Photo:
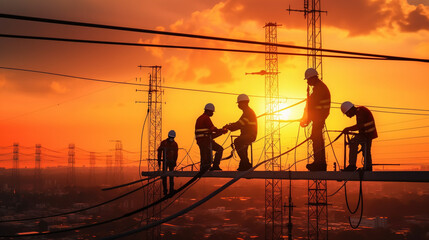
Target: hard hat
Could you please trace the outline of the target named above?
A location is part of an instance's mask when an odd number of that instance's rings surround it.
[[[240,94],[237,98],[237,104],[239,102],[246,101],[250,101],[249,97],[245,94]]]
[[[175,138],[176,136],[176,132],[174,130],[170,130],[168,133],[168,137],[171,138]]]
[[[341,111],[344,113],[342,114],[346,114],[350,109],[354,107],[354,104],[348,101],[344,102],[341,105]]]
[[[214,112],[215,110],[215,108],[213,104],[211,103],[207,103],[209,104],[206,104],[204,109],[207,110]]]
[[[318,73],[316,69],[312,68],[308,68],[305,72],[305,78],[303,79],[308,79],[315,76],[318,76]]]

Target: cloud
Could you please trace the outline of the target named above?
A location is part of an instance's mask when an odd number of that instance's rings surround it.
[[[332,27],[339,28],[348,31],[350,36],[368,35],[381,28],[394,28],[395,24],[401,26],[400,30],[408,32],[424,29],[428,29],[427,19],[429,15],[426,7],[421,4],[417,6],[411,5],[405,0],[361,0],[345,1],[340,0],[336,1],[323,1],[322,10],[327,10],[328,14],[322,14],[322,25]],[[267,22],[276,22],[281,24],[288,28],[306,29],[306,19],[304,19],[302,13],[292,12],[289,14],[286,10],[291,2],[290,9],[302,9],[302,5],[292,1],[289,3],[282,0],[274,0],[262,2],[258,0],[226,0],[222,9],[222,13],[228,21],[235,24],[252,19],[262,25]]]
[[[62,85],[57,81],[52,81],[50,85],[50,88],[56,93],[62,94],[67,92],[68,89],[64,86]]]
[[[399,21],[398,23],[401,28],[401,30],[408,32],[415,32],[421,30],[429,30],[429,15],[424,6],[422,5],[417,5],[417,7],[407,15],[403,21]]]

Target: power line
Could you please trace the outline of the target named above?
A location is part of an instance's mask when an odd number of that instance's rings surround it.
[[[429,135],[426,135],[424,136],[407,137],[399,138],[388,139],[378,140],[377,142],[391,141],[400,140],[416,139],[419,138],[425,138],[429,137]]]
[[[400,131],[411,130],[424,128],[428,128],[429,126],[429,125],[425,125],[427,126],[412,127],[408,128],[397,129],[393,130],[389,130],[380,132],[380,133],[384,133],[393,132]]]
[[[217,51],[228,52],[247,53],[264,54],[269,53],[264,51],[249,50],[239,49],[215,48],[211,47],[202,47],[179,45],[151,44],[145,43],[114,42],[112,41],[87,40],[81,39],[59,38],[38,36],[19,35],[1,34],[0,33],[0,37],[21,39],[44,40],[49,41],[70,42],[79,43],[100,44],[109,45],[130,46],[145,47],[168,48],[177,49],[198,50]],[[333,55],[326,55],[326,54],[321,57],[342,58],[356,59],[373,60],[390,60],[384,58],[362,57],[351,56]],[[282,55],[303,56],[307,56],[308,54],[295,53],[283,52],[277,52],[277,54]]]
[[[25,221],[41,219],[55,217],[65,215],[67,215],[79,212],[85,211],[102,206],[120,199],[133,193],[161,179],[162,178],[158,178],[154,180],[149,182],[148,183],[133,190],[120,195],[114,198],[95,205],[80,209],[72,211],[60,213],[44,216],[35,217],[19,219],[8,220],[0,221],[0,223],[9,222]]]
[[[259,45],[270,45],[280,47],[304,50],[315,50],[323,52],[330,52],[334,53],[354,55],[371,57],[382,58],[386,58],[386,60],[399,60],[410,61],[429,62],[429,59],[423,59],[403,57],[358,52],[337,50],[331,49],[319,49],[306,47],[287,44],[269,43],[257,41],[238,39],[192,34],[172,32],[167,31],[153,30],[138,28],[125,27],[101,24],[89,23],[82,22],[53,19],[34,17],[18,15],[6,14],[0,14],[0,18],[6,18],[19,20],[40,22],[57,24],[75,26],[87,27],[104,29],[125,31],[163,35],[181,37],[203,39],[209,40],[230,42],[250,44]]]
[[[150,86],[147,84],[116,81],[109,80],[103,79],[91,78],[66,74],[50,72],[38,70],[10,67],[0,66],[0,69],[28,72],[43,74],[57,76],[68,78],[90,81],[117,84],[130,85],[135,86],[146,87]],[[180,87],[168,86],[162,85],[160,88],[176,90],[187,91],[208,93],[229,95],[238,96],[240,93],[227,92],[223,91],[216,91],[199,89],[185,88]],[[381,108],[401,110],[429,111],[429,109],[422,109],[402,108],[382,106],[370,106],[376,108]],[[397,114],[421,115],[429,116],[429,114],[410,113],[392,112],[383,111],[375,110],[371,110],[377,112],[381,112]],[[249,97],[260,98],[265,98],[265,96],[259,95],[254,95],[248,94]],[[304,98],[299,98],[281,97],[279,98],[298,100],[304,100]],[[342,103],[336,102],[331,102],[338,105]],[[334,108],[340,108],[338,107],[331,107]]]

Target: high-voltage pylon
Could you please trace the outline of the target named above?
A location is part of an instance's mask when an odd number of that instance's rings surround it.
[[[42,180],[41,171],[41,144],[36,144],[35,147],[35,159],[34,178],[34,183],[33,181],[35,191],[41,191]]]
[[[308,240],[317,239],[328,239],[328,214],[327,191],[327,180],[308,180]],[[321,11],[321,0],[304,0],[304,10],[293,10],[289,8],[289,12],[294,11],[303,12],[307,20],[307,48],[307,67],[316,69],[319,74],[319,78],[323,81],[322,56],[322,42],[321,19],[321,13],[326,11]],[[310,146],[307,144],[307,155],[312,156]],[[307,136],[311,135],[311,131],[307,129]]]
[[[265,59],[265,112],[271,113],[279,110],[278,65],[278,61],[277,46],[271,45],[269,43],[277,44],[277,28],[278,24],[269,22],[265,26],[265,41],[269,44],[265,45]],[[265,179],[265,239],[275,240],[282,239],[283,235],[282,189],[282,180],[278,179]],[[265,138],[264,159],[271,159],[281,154],[279,119],[279,114],[267,114],[265,117],[265,132],[267,135]],[[265,171],[281,171],[281,158],[279,157],[265,163]]]
[[[151,68],[151,73],[149,77],[148,102],[147,100],[148,108],[148,139],[148,156],[147,160],[148,164],[148,171],[158,171],[157,154],[157,149],[162,140],[162,95],[163,93],[161,87],[161,66],[144,66],[140,65],[139,68]],[[147,186],[146,195],[146,204],[149,204],[160,199],[162,196],[162,187],[161,182],[158,181]],[[157,204],[146,211],[147,223],[149,224],[154,221],[161,219],[161,204]],[[161,238],[161,227],[157,226],[147,231],[147,240],[156,240]]]
[[[115,147],[115,181],[120,182],[122,181],[123,177],[123,154],[122,150],[123,148],[122,143],[120,140],[116,140]]]
[[[13,146],[13,168],[12,175],[14,187],[13,185],[13,193],[15,194],[19,194],[20,192],[20,181],[19,162],[19,143],[14,143]]]
[[[89,158],[90,157],[89,161],[90,169],[89,176],[89,180],[90,184],[96,184],[95,169],[96,159],[95,152],[90,152]]]
[[[68,166],[67,173],[68,185],[71,186],[76,186],[75,166],[75,144],[69,144],[68,151]]]
[[[105,171],[106,169],[105,183],[108,184],[113,184],[114,182],[112,180],[112,155],[106,155],[106,167]]]

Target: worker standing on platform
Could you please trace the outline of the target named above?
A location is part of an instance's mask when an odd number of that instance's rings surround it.
[[[223,147],[216,143],[213,139],[227,132],[227,130],[219,129],[214,126],[210,118],[213,114],[215,110],[215,106],[211,103],[205,104],[204,113],[197,119],[195,127],[195,137],[198,145],[200,149],[200,158],[201,156],[200,165],[200,171],[215,170],[223,170],[219,167],[223,152]],[[213,151],[215,151],[215,156],[213,162]],[[211,167],[212,160],[214,165]]]
[[[353,103],[347,101],[341,104],[341,110],[346,116],[350,118],[356,115],[356,124],[352,126],[344,128],[343,133],[349,133],[352,131],[359,131],[359,133],[352,138],[349,142],[349,165],[343,171],[356,171],[356,165],[358,150],[359,145],[361,145],[362,152],[364,159],[364,171],[372,171],[372,161],[371,152],[372,140],[378,137],[376,128],[374,118],[370,110],[364,106],[360,106],[356,107]]]
[[[161,170],[161,167],[163,172],[169,171],[173,171],[176,166],[178,155],[178,145],[175,141],[176,133],[174,130],[170,130],[168,134],[168,138],[162,141],[158,149],[157,148],[158,154],[158,165]],[[167,177],[162,177],[163,191],[166,196],[167,194]],[[173,176],[169,176],[170,190],[170,194],[172,194],[174,190],[174,180]]]
[[[327,118],[330,112],[331,95],[327,86],[319,79],[317,70],[313,68],[308,68],[305,72],[305,78],[308,84],[307,91],[307,100],[304,115],[300,123],[301,127],[306,127],[310,122],[314,123],[312,125],[311,138],[313,146],[314,162],[306,166],[309,171],[326,171],[327,166],[326,162],[324,141],[323,134],[323,130],[326,118]],[[310,95],[310,91],[309,86],[313,86],[313,90]]]
[[[241,130],[241,135],[234,140],[234,145],[240,158],[239,168],[236,170],[241,171],[246,171],[252,167],[248,157],[248,148],[250,144],[256,140],[257,134],[257,118],[253,110],[248,106],[250,99],[246,94],[240,94],[237,99],[238,107],[240,109],[244,112],[243,113],[238,121],[234,123],[227,124],[223,128],[227,129],[231,131]]]

